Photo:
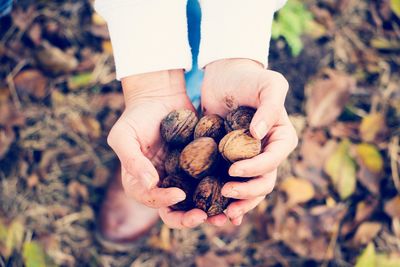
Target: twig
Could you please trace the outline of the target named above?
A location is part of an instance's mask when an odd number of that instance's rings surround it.
[[[389,145],[389,152],[391,168],[392,176],[393,181],[397,191],[400,193],[400,179],[398,167],[397,163],[399,160],[399,136],[394,136],[391,140],[391,141]]]
[[[21,108],[21,104],[17,91],[15,87],[14,80],[15,75],[25,66],[27,62],[26,60],[23,60],[19,62],[14,68],[7,76],[6,80],[13,99],[14,105],[19,109]]]

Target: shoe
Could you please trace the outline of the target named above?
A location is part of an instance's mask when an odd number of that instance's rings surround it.
[[[132,199],[127,197],[123,189],[121,179],[121,170],[118,168],[107,190],[106,196],[101,206],[99,216],[99,225],[102,236],[110,241],[117,242],[131,242],[139,238],[149,232],[150,229],[158,222],[159,218],[157,210],[150,208],[139,203]]]

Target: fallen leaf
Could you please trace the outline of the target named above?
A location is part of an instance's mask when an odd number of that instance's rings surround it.
[[[356,157],[359,168],[357,175],[358,180],[372,193],[376,195],[380,193],[380,187],[379,189],[380,183],[381,173],[383,169],[383,159],[381,155],[375,146],[370,144],[363,143],[356,146],[356,151],[357,157]]]
[[[22,252],[24,260],[24,263],[26,267],[44,267],[48,266],[46,262],[46,256],[43,248],[40,244],[35,241],[30,241],[32,242],[28,242],[24,243]]]
[[[393,218],[392,221],[392,229],[395,236],[399,239],[400,239],[400,219],[398,218]]]
[[[390,217],[395,218],[399,218],[400,220],[400,195],[398,195],[385,203],[384,208],[384,210]]]
[[[377,207],[378,203],[377,198],[371,196],[368,200],[360,201],[357,205],[356,209],[356,213],[353,219],[344,223],[341,228],[341,235],[344,236],[354,232],[357,226],[362,222],[366,220],[371,217],[371,216]]]
[[[399,267],[400,265],[400,254],[394,254],[396,253],[388,254],[382,254],[380,253],[376,255],[376,266],[379,267]]]
[[[59,48],[52,45],[46,41],[43,41],[40,45],[35,52],[35,56],[41,67],[46,70],[54,74],[68,73],[74,70],[78,65],[78,60],[72,55],[66,53]]]
[[[89,197],[89,195],[88,190],[86,186],[76,181],[73,181],[69,183],[67,188],[69,196],[78,203],[81,200],[87,201]]]
[[[5,248],[4,255],[6,259],[11,255],[14,249],[18,250],[21,248],[24,235],[24,226],[22,222],[18,219],[16,219],[8,226],[7,236],[5,244]]]
[[[6,242],[7,236],[7,228],[3,222],[1,218],[0,219],[0,244],[4,244]]]
[[[391,9],[395,15],[399,18],[400,18],[400,0],[390,0],[390,5]]]
[[[39,71],[34,69],[29,69],[31,70],[26,70],[22,71],[15,76],[14,80],[15,86],[20,96],[21,95],[25,95],[31,96],[37,99],[43,99],[48,93],[48,82],[46,77]]]
[[[339,194],[342,199],[346,199],[353,194],[356,188],[356,167],[355,163],[349,154],[350,145],[351,145],[350,141],[345,139],[339,145],[337,149],[327,160],[324,166],[325,172],[329,175],[334,186],[336,190]]]
[[[359,122],[336,122],[329,127],[329,131],[332,137],[340,138],[344,138],[357,139],[359,138],[358,128],[359,130]]]
[[[68,88],[71,90],[75,90],[80,88],[89,86],[92,82],[93,81],[93,77],[92,72],[85,72],[87,73],[82,73],[68,77]]]
[[[88,136],[94,139],[98,138],[100,137],[102,132],[101,130],[101,126],[98,120],[92,117],[88,116],[85,116],[81,119],[83,119],[83,122],[86,127],[86,129]]]
[[[294,177],[290,177],[286,179],[285,179],[280,186],[280,187],[286,194],[288,198],[288,204],[289,206],[307,202],[313,198],[315,193],[313,185],[308,180],[296,178]]]
[[[93,24],[101,26],[106,25],[106,21],[104,20],[102,16],[100,16],[97,12],[93,12],[92,16],[92,20]]]
[[[359,256],[355,265],[355,267],[376,267],[376,257],[374,244],[372,242],[368,244],[368,245],[363,251],[360,256]]]
[[[373,240],[380,231],[382,229],[382,225],[380,223],[372,222],[364,222],[359,226],[353,239],[354,244],[358,246],[359,245],[364,245],[368,243]]]
[[[12,128],[8,128],[4,129],[0,129],[0,161],[6,155],[9,150],[15,139],[15,134]]]
[[[386,131],[386,126],[385,119],[383,115],[379,113],[373,113],[364,117],[360,125],[360,134],[363,141],[368,142],[373,142],[385,135]]]
[[[171,229],[167,226],[164,223],[161,228],[160,233],[159,235],[152,235],[148,242],[149,245],[154,248],[159,249],[166,251],[170,251],[171,249]]]
[[[342,113],[343,109],[346,104],[351,92],[355,86],[355,82],[349,75],[330,69],[326,69],[317,79],[307,86],[306,91],[307,98],[306,107],[307,120],[310,126],[315,127],[321,127],[326,126],[334,122],[338,116]]]
[[[196,267],[208,267],[213,266],[224,267],[228,267],[229,265],[226,260],[222,257],[216,255],[215,252],[209,251],[211,252],[209,252],[202,256],[197,256],[195,260]]]
[[[112,45],[110,40],[104,40],[102,43],[102,51],[103,51],[108,54],[112,54],[113,52]]]

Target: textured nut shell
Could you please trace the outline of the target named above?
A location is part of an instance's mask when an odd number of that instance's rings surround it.
[[[233,163],[234,162],[245,159],[249,159],[261,153],[261,141],[250,136],[248,130],[243,129],[241,130],[236,130],[229,133],[220,141],[219,146],[219,151],[225,159]]]
[[[234,110],[233,110],[227,114],[225,121],[225,126],[226,132],[230,132],[234,130],[245,129],[249,129],[251,121],[254,115],[256,110],[250,107],[242,106]]]
[[[222,182],[218,180],[218,178],[212,176],[208,176],[201,180],[196,189],[193,196],[193,200],[195,207],[196,207],[206,212],[208,216],[214,216],[223,213],[229,202],[229,199],[221,195],[221,190],[223,186]]]
[[[196,139],[190,143],[182,150],[179,161],[180,163],[180,167],[189,175],[195,178],[199,179],[206,176],[211,173],[213,169],[217,163],[218,149],[216,142],[212,138],[208,137],[203,137]]]
[[[202,137],[209,137],[213,138],[216,142],[219,142],[226,132],[225,130],[224,121],[221,117],[215,114],[211,114],[213,115],[207,115],[202,117],[199,121],[195,128],[194,133],[194,138],[196,139]]]
[[[184,145],[188,143],[192,140],[194,129],[198,121],[196,114],[192,110],[181,109],[170,112],[161,122],[160,129],[161,135],[165,141],[169,144],[174,145]]]
[[[171,175],[166,177],[160,182],[159,187],[164,188],[175,187],[179,188],[184,191],[186,195],[186,199],[171,206],[170,207],[171,209],[176,210],[189,210],[193,208],[194,206],[192,199],[193,194],[197,184],[196,181],[190,178]]]
[[[179,163],[180,151],[176,149],[173,149],[167,153],[164,164],[165,170],[165,172],[169,175],[178,174],[182,172],[181,167],[180,169]]]

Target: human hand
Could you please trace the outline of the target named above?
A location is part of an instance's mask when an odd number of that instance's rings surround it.
[[[297,145],[298,140],[296,132],[289,119],[284,106],[284,101],[289,87],[285,78],[279,73],[265,69],[257,62],[247,59],[226,59],[213,62],[206,66],[202,90],[202,106],[205,114],[217,114],[224,116],[232,109],[238,106],[249,106],[257,109],[250,126],[250,131],[254,138],[265,139],[265,146],[261,154],[253,158],[236,162],[230,166],[229,172],[230,176],[245,177],[255,177],[245,182],[227,182],[221,191],[224,196],[239,199],[228,206],[226,213],[209,218],[209,222],[220,227],[227,221],[227,215],[234,225],[240,225],[244,214],[256,207],[273,189],[277,175],[277,169],[279,165]]]
[[[162,220],[171,228],[192,228],[204,222],[207,217],[206,213],[197,208],[187,212],[177,211],[171,211],[168,207],[185,199],[185,193],[177,188],[157,188],[158,181],[164,174],[164,160],[166,153],[166,147],[160,137],[160,122],[172,110],[183,108],[195,110],[186,94],[183,72],[182,70],[169,70],[131,76],[123,79],[122,83],[126,107],[124,112],[109,133],[108,142],[121,160],[122,184],[127,195],[150,207],[159,209],[159,214]]]

